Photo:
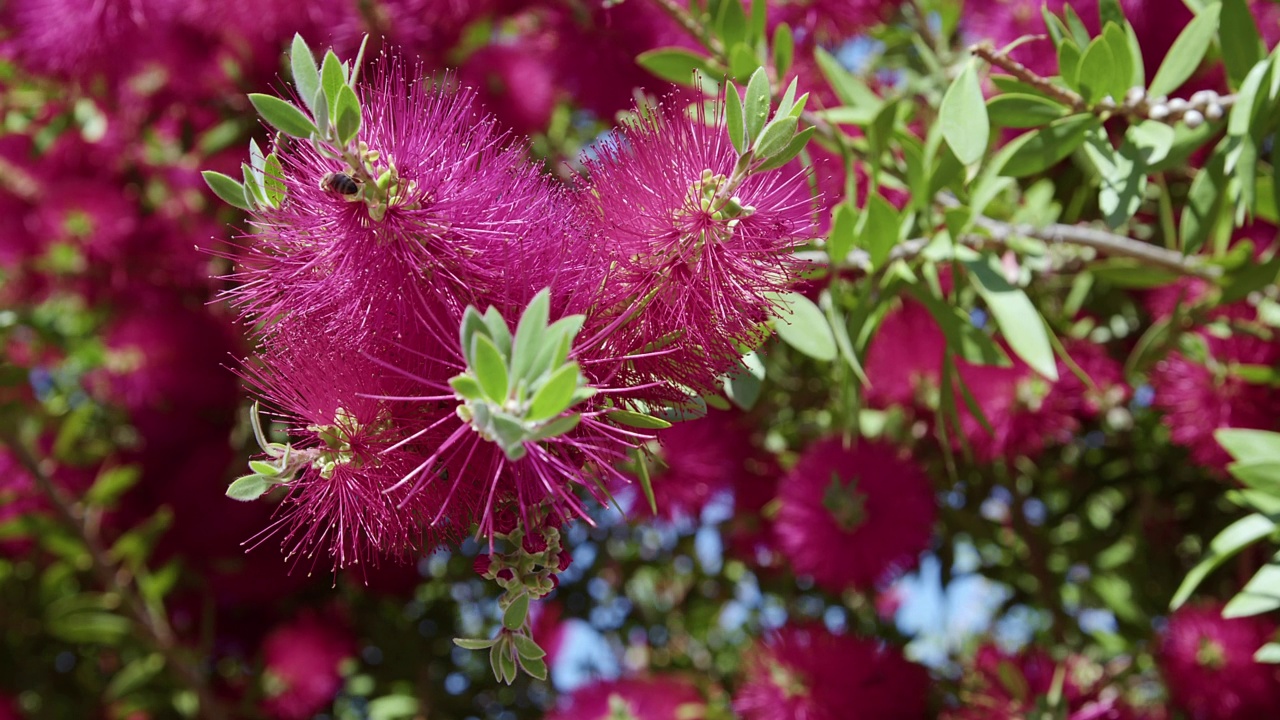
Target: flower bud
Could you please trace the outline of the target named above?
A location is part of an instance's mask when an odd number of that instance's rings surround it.
[[[567,550],[563,549],[558,553],[558,564],[557,569],[559,572],[563,572],[569,568],[572,562],[571,554]]]
[[[1213,121],[1219,120],[1226,114],[1224,109],[1218,102],[1212,102],[1206,106],[1203,113],[1206,119]]]
[[[1171,113],[1179,113],[1187,111],[1190,107],[1190,103],[1183,99],[1179,98],[1173,98],[1166,104]]]
[[[1151,106],[1148,115],[1151,119],[1159,121],[1168,117],[1170,113],[1170,108],[1162,104],[1156,104]]]
[[[1204,123],[1205,117],[1202,113],[1197,110],[1188,110],[1183,116],[1183,120],[1187,127],[1193,129],[1198,127]]]
[[[514,579],[514,572],[509,568],[504,568],[499,570],[496,576],[499,580],[506,581],[510,581]]]
[[[1147,91],[1141,86],[1135,86],[1130,88],[1125,97],[1125,104],[1132,106],[1139,104],[1145,97]]]
[[[479,576],[487,576],[490,570],[492,563],[490,555],[484,554],[476,557],[472,567]]]
[[[534,554],[546,551],[547,547],[547,540],[541,532],[533,531],[523,537],[522,544],[524,551],[529,554]]]
[[[1190,97],[1189,101],[1192,106],[1203,106],[1217,101],[1218,97],[1217,93],[1211,90],[1199,90]]]

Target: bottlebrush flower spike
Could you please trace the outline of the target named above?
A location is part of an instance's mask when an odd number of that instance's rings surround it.
[[[728,90],[732,99],[709,116],[700,104],[692,115],[656,109],[621,127],[586,165],[591,181],[579,194],[587,216],[600,231],[614,268],[607,285],[608,306],[634,315],[613,340],[631,351],[666,349],[666,354],[634,361],[640,375],[668,379],[699,392],[716,387],[717,377],[730,369],[742,353],[740,346],[755,347],[768,335],[764,325],[775,312],[771,294],[787,291],[801,268],[791,251],[815,235],[814,215],[803,173],[771,170],[798,152],[809,131],[795,133],[797,118],[805,98],[793,102],[794,86],[769,124],[768,80],[762,75],[749,86],[745,109],[733,87]]]

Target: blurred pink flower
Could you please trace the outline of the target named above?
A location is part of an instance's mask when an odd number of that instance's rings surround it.
[[[546,56],[548,51],[544,46],[549,38],[521,37],[513,42],[490,44],[473,53],[459,69],[459,81],[475,89],[480,103],[505,126],[520,135],[528,135],[546,130],[556,104],[557,96],[556,78]]]
[[[937,512],[932,483],[920,468],[904,458],[898,449],[886,444],[863,440],[846,450],[839,436],[820,441],[807,449],[780,486],[781,507],[775,527],[781,552],[797,575],[811,575],[819,586],[837,595],[849,588],[868,589],[897,572],[913,568],[931,540]]]
[[[1073,656],[1061,663],[1057,662],[1042,648],[1028,648],[1016,653],[1008,653],[989,643],[978,649],[962,682],[959,708],[947,711],[942,716],[942,720],[1023,720],[1042,707],[1045,699],[1053,690],[1057,673],[1063,672],[1060,707],[1066,712],[1059,716],[1067,720],[1136,720],[1136,713],[1121,699],[1119,690],[1108,685],[1108,680],[1099,669],[1084,658]]]
[[[354,656],[357,650],[356,639],[341,624],[311,613],[305,613],[293,621],[277,627],[262,642],[262,653],[265,670],[264,685],[266,696],[262,703],[263,712],[277,720],[305,720],[329,705],[343,685],[339,667],[344,659]]]
[[[611,681],[598,681],[580,688],[565,696],[546,720],[612,720],[620,716],[633,720],[700,720],[706,704],[701,692],[687,679],[673,675],[630,678]]]
[[[929,677],[925,667],[906,661],[898,648],[873,639],[833,635],[819,626],[784,627],[768,636],[752,650],[748,658],[745,682],[734,695],[733,708],[745,720],[850,720],[854,718],[874,718],[878,720],[924,720],[928,704]]]
[[[667,518],[683,517],[697,519],[702,509],[718,494],[738,485],[738,477],[744,470],[744,459],[753,453],[748,429],[743,427],[740,415],[732,412],[711,410],[704,418],[676,423],[671,428],[658,432],[660,465],[651,472],[651,479],[660,517]]]
[[[1252,654],[1275,636],[1276,624],[1266,616],[1226,619],[1221,616],[1222,607],[1220,603],[1183,606],[1171,615],[1157,645],[1156,656],[1174,706],[1185,712],[1188,720],[1248,720],[1280,717],[1280,665],[1255,662]]]
[[[868,346],[865,362],[865,370],[870,383],[867,389],[868,402],[877,407],[928,407],[934,405],[939,391],[945,344],[945,337],[930,313],[921,303],[905,298],[901,305],[885,315]]]

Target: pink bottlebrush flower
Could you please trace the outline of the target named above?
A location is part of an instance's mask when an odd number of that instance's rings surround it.
[[[450,64],[450,54],[469,25],[494,12],[496,0],[380,0],[371,12],[360,12],[355,6],[342,7],[343,3],[323,3],[336,7],[328,8],[330,18],[318,20],[317,33],[332,34],[332,47],[343,57],[354,55],[366,33],[371,35],[370,44],[380,39],[384,48],[394,48],[398,54],[431,67],[443,67]]]
[[[563,612],[560,604],[552,600],[542,600],[531,605],[530,614],[530,635],[546,654],[545,661],[549,669],[554,666],[568,634],[569,626],[562,616]]]
[[[1058,362],[1059,383],[1055,383],[1038,374],[1010,351],[1012,366],[974,365],[957,360],[959,380],[968,389],[990,427],[990,431],[968,407],[957,389],[955,402],[960,416],[961,431],[977,459],[986,462],[1002,459],[1011,460],[1019,456],[1035,457],[1047,447],[1070,442],[1080,427],[1075,398],[1066,395],[1058,387],[1064,375],[1071,372],[1064,363]],[[960,438],[952,438],[958,447]]]
[[[924,667],[906,660],[898,648],[873,639],[833,635],[818,626],[791,627],[770,634],[748,657],[745,683],[735,692],[733,708],[745,720],[844,720],[852,718],[876,718],[880,720],[923,720],[927,710],[929,677]]]
[[[658,433],[661,463],[650,474],[659,514],[662,518],[691,517],[696,519],[705,505],[718,494],[739,484],[737,477],[744,469],[743,459],[754,453],[747,429],[741,426],[740,417],[732,413],[712,410],[705,418],[678,423]]]
[[[945,338],[933,317],[924,306],[910,299],[904,299],[901,306],[885,315],[868,346],[865,363],[865,370],[870,383],[867,389],[868,402],[877,407],[926,407],[935,405],[940,383],[945,345]]]
[[[98,397],[123,407],[141,438],[143,454],[152,449],[164,452],[175,446],[184,446],[215,438],[224,440],[234,423],[239,399],[236,377],[226,367],[239,342],[230,324],[201,306],[185,307],[179,299],[167,296],[133,297],[130,310],[111,321],[104,331],[106,351],[105,367],[92,378]]]
[[[566,88],[577,103],[607,121],[633,105],[637,88],[659,97],[672,90],[671,84],[654,76],[635,62],[636,56],[643,52],[663,47],[694,48],[694,41],[654,3],[624,2],[609,6],[599,3],[573,7],[554,2],[549,14],[549,29],[555,38],[553,62],[558,76],[557,86]]]
[[[173,18],[175,3],[155,0],[17,0],[8,4],[3,11],[3,25],[12,31],[0,46],[0,51],[30,70],[80,80],[87,80],[107,70],[112,81],[128,67],[138,48],[146,46],[144,40],[148,35],[162,36]]]
[[[1251,0],[1250,9],[1257,23],[1262,38],[1269,49],[1273,49],[1280,40],[1280,6],[1272,0]]]
[[[1082,657],[1071,656],[1061,663],[1057,662],[1043,649],[1029,648],[1016,653],[1008,653],[989,643],[978,649],[962,682],[959,708],[946,711],[941,720],[1022,720],[1043,706],[1044,700],[1053,690],[1057,673],[1064,672],[1060,697],[1066,720],[1136,720],[1137,715],[1122,699],[1119,690],[1111,686],[1101,670]]]
[[[341,624],[310,614],[304,614],[297,619],[276,628],[263,640],[262,653],[265,668],[264,685],[266,695],[261,708],[268,716],[277,720],[305,720],[329,705],[343,685],[339,669],[342,661],[356,654],[356,639]]]
[[[1103,345],[1082,340],[1067,339],[1063,346],[1071,359],[1090,382],[1084,382],[1063,360],[1058,363],[1059,379],[1054,388],[1055,400],[1062,406],[1073,411],[1080,420],[1090,420],[1098,418],[1108,410],[1125,404],[1132,397],[1132,389],[1125,380],[1122,364],[1110,355]]]
[[[769,22],[773,24],[785,22],[795,31],[811,36],[823,43],[836,44],[888,19],[901,3],[901,0],[771,0],[768,4]]]
[[[1173,705],[1185,713],[1188,720],[1245,720],[1280,716],[1280,669],[1276,665],[1256,662],[1252,656],[1263,644],[1273,639],[1277,625],[1265,616],[1226,619],[1221,616],[1222,605],[1218,603],[1183,606],[1170,616],[1168,625],[1160,636],[1156,652],[1157,661],[1164,676]]]
[[[732,198],[720,197],[722,185],[731,177],[738,157],[729,141],[722,115],[708,119],[700,109],[694,119],[672,111],[658,112],[619,129],[613,139],[601,145],[597,157],[585,162],[592,181],[580,194],[588,222],[599,228],[602,243],[614,266],[607,287],[610,307],[629,308],[635,316],[615,332],[613,342],[631,351],[648,346],[663,354],[633,362],[640,376],[660,378],[700,392],[719,386],[717,377],[733,367],[741,353],[739,345],[754,347],[764,339],[762,325],[775,311],[766,294],[788,290],[801,268],[789,251],[810,239],[815,231],[811,204],[803,174],[783,171],[750,175],[732,193]]]
[[[327,556],[335,569],[361,563],[375,564],[383,556],[428,553],[442,541],[455,539],[467,532],[475,498],[465,492],[453,498],[452,513],[434,518],[445,497],[434,490],[413,494],[398,483],[431,449],[419,446],[414,436],[416,414],[408,404],[377,397],[404,395],[407,381],[351,348],[336,344],[317,333],[291,330],[271,339],[271,349],[245,371],[248,384],[289,423],[294,462],[301,464],[295,478],[286,484],[288,494],[278,511],[278,518],[263,535],[282,531],[286,547],[314,562]],[[448,475],[443,466],[424,469],[430,476]]]
[[[1154,392],[1153,406],[1164,412],[1163,423],[1170,428],[1173,442],[1190,449],[1192,461],[1207,467],[1224,469],[1231,459],[1212,436],[1218,428],[1280,429],[1280,392],[1274,388],[1248,382],[1233,371],[1236,365],[1273,365],[1280,360],[1280,341],[1252,336],[1244,329],[1234,329],[1229,337],[1222,338],[1202,329],[1197,332],[1204,340],[1208,355],[1202,361],[1175,350],[1155,364],[1148,377]],[[1236,304],[1217,309],[1220,318],[1248,322],[1256,312],[1246,305]]]
[[[706,705],[703,695],[694,684],[685,678],[673,675],[627,678],[611,681],[598,681],[575,690],[564,698],[547,720],[610,720],[620,716],[636,720],[670,720],[674,718],[701,718]]]
[[[734,512],[726,528],[728,552],[760,569],[765,560],[776,561],[779,555],[772,511],[783,473],[774,456],[758,451],[743,459],[743,472],[735,474],[736,484],[733,488]]]
[[[522,37],[513,43],[491,44],[473,53],[459,70],[459,81],[475,89],[482,105],[506,127],[521,135],[527,135],[547,130],[556,102],[557,90],[554,74],[547,58],[546,38]]]
[[[849,588],[868,589],[895,572],[915,567],[919,554],[928,548],[937,512],[932,485],[922,469],[903,459],[897,449],[886,444],[862,441],[847,449],[839,437],[825,439],[807,449],[780,487],[781,508],[775,525],[780,548],[796,574],[811,575],[820,587],[837,594]]]
[[[360,88],[364,118],[358,139],[380,154],[379,164],[395,167],[402,188],[380,221],[371,220],[368,206],[322,187],[327,173],[349,171],[338,162],[320,157],[308,143],[292,142],[276,149],[283,165],[286,199],[278,210],[265,209],[254,220],[259,232],[246,238],[251,247],[232,253],[239,267],[233,277],[242,284],[228,295],[249,318],[275,322],[292,315],[328,326],[315,329],[351,337],[395,339],[421,314],[441,312],[436,303],[464,305],[504,282],[514,243],[528,244],[570,232],[574,218],[565,198],[524,159],[522,148],[507,146],[491,119],[476,120],[473,95],[469,90],[447,91],[442,83],[411,79],[413,74],[397,63],[387,63],[377,72],[375,81]]]

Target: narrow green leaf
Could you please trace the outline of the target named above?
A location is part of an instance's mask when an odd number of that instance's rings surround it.
[[[612,410],[606,414],[606,418],[615,423],[637,428],[659,430],[671,427],[672,423],[662,419],[646,414],[625,410]]]
[[[781,152],[789,145],[796,134],[799,119],[791,116],[777,117],[768,124],[760,135],[754,148],[757,158],[768,159]]]
[[[711,78],[717,76],[705,57],[683,48],[669,47],[651,50],[641,53],[635,58],[638,64],[659,78],[684,86],[693,86],[695,73],[699,73],[704,77]]]
[[[1268,664],[1275,664],[1280,663],[1280,643],[1274,642],[1268,642],[1261,647],[1255,652],[1253,657],[1256,662]]]
[[[483,320],[489,336],[503,355],[509,357],[512,346],[512,338],[510,330],[505,320],[496,308],[491,305],[483,315]]]
[[[951,84],[943,98],[939,111],[939,118],[944,139],[960,161],[966,165],[971,165],[982,159],[988,146],[990,129],[986,106],[975,68],[976,61],[971,60]]]
[[[105,697],[110,700],[122,698],[140,689],[163,670],[165,663],[164,656],[157,652],[136,659],[128,663],[113,676],[105,691]]]
[[[531,380],[530,373],[540,352],[547,328],[550,306],[550,289],[546,288],[537,293],[526,308],[518,324],[512,347],[511,375],[516,381]]]
[[[261,116],[270,124],[285,134],[303,139],[310,138],[312,134],[318,132],[317,128],[305,114],[294,105],[279,98],[261,93],[252,93],[247,96]]]
[[[1023,290],[1012,285],[992,266],[994,258],[984,257],[964,263],[974,281],[974,285],[986,304],[1011,349],[1035,371],[1050,380],[1056,381],[1058,377],[1056,361],[1043,319]]]
[[[735,368],[726,377],[723,385],[726,396],[737,406],[744,410],[751,410],[758,400],[765,376],[765,368],[759,356],[753,351],[743,356],[737,363]]]
[[[1280,462],[1280,433],[1268,431],[1247,429],[1222,428],[1214,432],[1214,438],[1231,456],[1235,461],[1250,463],[1267,461]]]
[[[239,478],[231,483],[226,492],[226,496],[232,499],[245,502],[256,500],[270,490],[271,484],[263,476],[256,474],[251,474]]]
[[[797,293],[788,293],[773,296],[775,307],[775,316],[774,327],[781,339],[789,345],[808,356],[818,360],[830,362],[837,357],[838,351],[831,329],[822,311],[809,299]]]
[[[1257,25],[1246,0],[1222,0],[1221,21],[1219,32],[1219,44],[1226,69],[1229,83],[1232,88],[1239,88],[1244,79],[1252,68],[1264,58],[1265,50]]]
[[[755,167],[756,171],[761,172],[779,168],[791,161],[804,149],[817,128],[811,126],[802,130],[794,136],[785,148],[770,157],[766,161]]]
[[[868,252],[873,267],[879,268],[888,258],[894,246],[898,243],[901,226],[901,218],[897,210],[881,194],[875,193],[868,198],[864,216],[865,220],[859,234],[857,244]]]
[[[725,93],[726,102],[725,109],[727,131],[735,151],[740,155],[744,154],[748,148],[745,137],[745,113],[737,87],[731,82],[726,84]]]
[[[882,99],[877,95],[861,80],[846,70],[836,57],[819,46],[815,51],[815,59],[821,71],[833,90],[844,105],[857,110],[864,110],[873,115],[882,103]]]
[[[215,195],[225,202],[237,208],[251,212],[252,208],[246,198],[244,185],[227,175],[215,171],[207,170],[202,172],[202,177]]]
[[[290,64],[294,83],[299,96],[312,112],[314,117],[318,117],[315,111],[314,102],[317,92],[321,89],[319,72],[315,58],[303,37],[295,32],[291,47],[290,56]]]
[[[569,408],[574,392],[579,383],[580,369],[577,362],[569,362],[553,372],[549,379],[537,390],[532,399],[526,417],[526,421],[537,422],[554,417]]]
[[[276,153],[266,155],[263,175],[264,191],[266,198],[273,207],[280,207],[286,196],[286,187],[283,181],[283,169]]]
[[[518,630],[523,627],[527,619],[530,602],[530,596],[526,593],[521,593],[512,603],[503,614],[503,623],[506,628],[513,631]]]
[[[335,110],[339,93],[342,87],[346,86],[346,75],[341,62],[332,50],[328,50],[323,59],[320,73],[321,85],[329,111],[328,116],[330,125],[336,124],[336,115]]]
[[[473,336],[477,334],[488,334],[487,326],[483,318],[475,307],[470,305],[465,309],[460,328],[460,347],[467,365],[472,366],[471,348]]]
[[[1082,51],[1069,38],[1058,43],[1057,50],[1060,77],[1067,86],[1074,90],[1080,90],[1078,73]]]
[[[720,2],[713,26],[716,33],[721,39],[725,47],[730,47],[747,41],[748,27],[747,18],[741,2]]]
[[[1076,74],[1081,94],[1088,101],[1096,102],[1108,95],[1113,95],[1112,88],[1117,85],[1118,79],[1115,73],[1119,68],[1105,37],[1100,37],[1095,39],[1088,45],[1080,59]],[[1127,76],[1118,82],[1128,81]]]
[[[842,265],[855,244],[858,219],[858,211],[855,205],[850,201],[845,201],[837,205],[832,213],[832,223],[827,242],[827,250],[830,262],[837,266]]]
[[[751,146],[755,147],[769,116],[771,108],[770,96],[771,91],[767,73],[764,68],[760,68],[751,77],[748,83],[744,106],[745,116],[746,142]]]
[[[1001,154],[1005,158],[998,174],[1007,177],[1023,177],[1044,171],[1062,161],[1083,143],[1090,132],[1101,124],[1100,120],[1092,114],[1077,114],[1060,119],[1040,129],[1021,136],[1008,144]]]
[[[250,469],[254,472],[266,478],[272,478],[282,473],[280,468],[265,461],[255,460],[250,460],[248,464]]]
[[[345,146],[354,141],[361,127],[361,107],[353,89],[349,85],[344,85],[340,88],[337,100],[336,117],[336,127],[340,141]]]
[[[1190,255],[1199,251],[1216,227],[1223,207],[1226,184],[1226,179],[1223,171],[1225,159],[1221,152],[1215,151],[1201,169],[1197,171],[1188,191],[1187,199],[1182,214],[1179,228],[1181,248],[1184,254]]]
[[[652,514],[656,516],[658,512],[657,504],[649,469],[647,453],[642,449],[638,449],[636,457],[637,476],[648,505]]]
[[[1107,24],[1103,36],[1115,64],[1113,68],[1109,68],[1110,78],[1110,85],[1104,89],[1104,96],[1109,95],[1117,102],[1122,101],[1130,88],[1134,86],[1135,61],[1133,48],[1129,45],[1129,39],[1127,34],[1120,24]]]
[[[548,670],[545,659],[540,658],[535,659],[523,659],[521,665],[529,676],[539,680],[546,680],[548,674]]]
[[[1263,491],[1273,495],[1280,496],[1280,462],[1274,461],[1252,461],[1250,462],[1233,462],[1226,467],[1229,473],[1243,484],[1251,488]]]
[[[997,126],[1016,128],[1040,127],[1062,117],[1066,111],[1065,107],[1050,99],[1034,95],[1013,93],[997,95],[987,103],[987,111],[991,121]]]
[[[525,635],[518,634],[512,636],[518,655],[523,659],[537,659],[545,657],[546,653],[533,638]]]
[[[785,22],[778,25],[774,32],[772,46],[775,73],[777,77],[785,77],[792,64],[794,53],[794,38],[790,26]]]
[[[508,398],[509,378],[506,360],[487,336],[480,334],[472,336],[472,361],[471,370],[489,400],[500,404]]]
[[[84,496],[84,500],[90,505],[99,508],[112,508],[124,494],[137,483],[141,476],[140,470],[136,467],[131,465],[123,465],[102,470]]]
[[[1149,95],[1156,97],[1168,95],[1179,88],[1198,68],[1218,30],[1218,22],[1222,6],[1217,2],[1205,7],[1182,31],[1166,55],[1148,89]]]
[[[1227,619],[1257,615],[1280,609],[1280,555],[1276,555],[1268,564],[1261,567],[1242,589],[1223,609],[1222,616]]]
[[[483,400],[485,395],[483,390],[478,382],[471,375],[461,374],[450,379],[449,384],[458,396],[464,399],[475,401]]]
[[[1252,514],[1234,522],[1217,535],[1210,543],[1206,554],[1184,578],[1170,602],[1170,609],[1175,610],[1186,602],[1197,588],[1210,573],[1246,547],[1264,538],[1276,530],[1276,522],[1260,514]]]

